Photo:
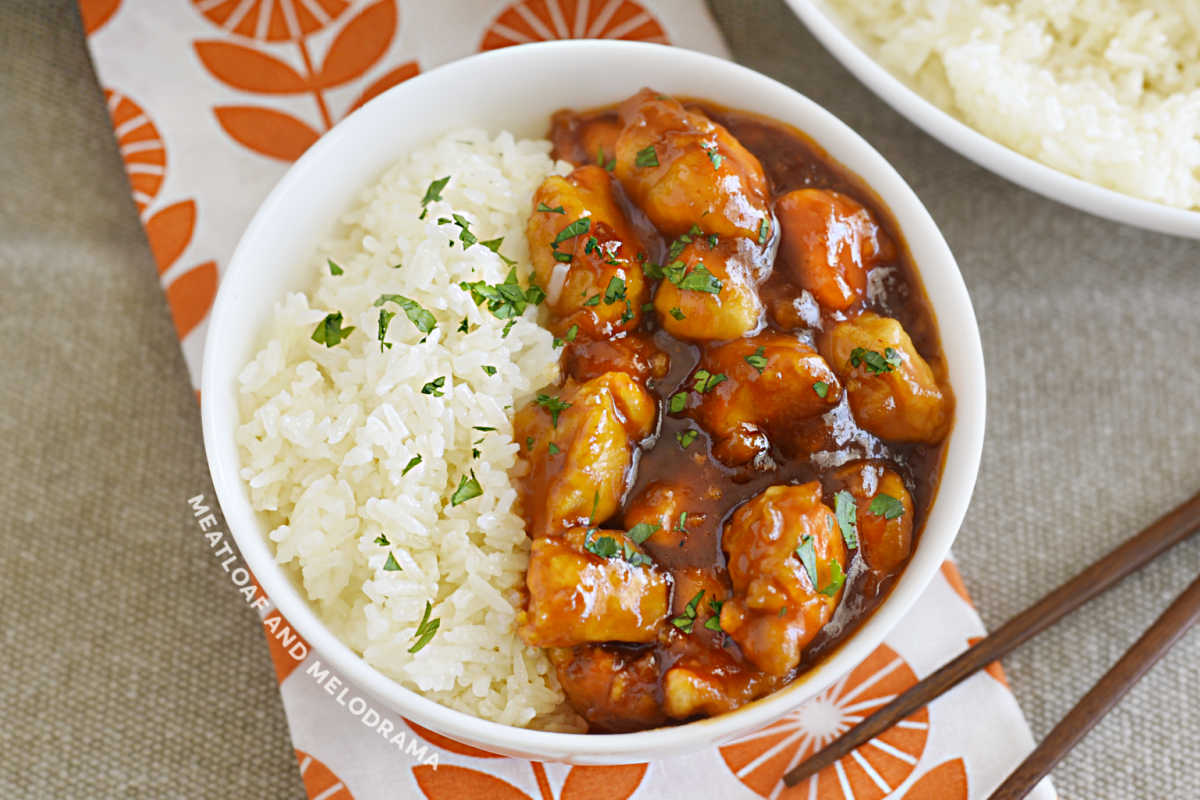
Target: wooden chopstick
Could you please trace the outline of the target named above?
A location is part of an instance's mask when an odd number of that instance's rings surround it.
[[[787,773],[783,782],[791,786],[833,764],[973,674],[1014,649],[1159,556],[1200,529],[1200,493],[1197,493],[1006,623],[995,631],[921,681]]]
[[[988,800],[1017,800],[1026,796],[1034,787],[1090,730],[1096,723],[1114,707],[1133,685],[1200,619],[1200,578],[1196,579],[1078,703],[991,796]]]

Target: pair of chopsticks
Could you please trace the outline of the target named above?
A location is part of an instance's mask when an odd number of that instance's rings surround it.
[[[901,695],[783,776],[790,787],[838,761],[979,670],[1003,656],[1200,530],[1200,492],[1088,567]],[[991,796],[989,800],[1015,800],[1026,796],[1187,630],[1200,618],[1200,577],[1190,585],[1079,702]]]

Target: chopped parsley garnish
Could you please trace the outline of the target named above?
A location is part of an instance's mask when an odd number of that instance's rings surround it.
[[[724,159],[722,155],[718,153],[717,147],[710,148],[712,149],[706,148],[705,151],[713,165],[714,169],[719,169]]]
[[[722,607],[724,601],[719,601],[714,598],[709,598],[708,605],[713,613],[705,623],[704,627],[709,630],[717,632],[722,632],[719,619]]]
[[[569,327],[564,337],[565,341],[569,342],[573,342],[577,335],[579,328],[578,324],[574,324]]]
[[[720,293],[722,286],[721,281],[717,278],[701,263],[697,263],[695,267],[680,279],[676,284],[680,289],[704,292],[714,294]]]
[[[835,559],[829,560],[830,582],[819,590],[822,595],[833,597],[840,590],[845,581],[845,575],[839,562]]]
[[[829,386],[826,382],[818,381],[811,384],[814,391],[820,398],[824,399],[828,396]]]
[[[497,429],[491,426],[472,426],[473,430],[481,432],[495,432]]]
[[[329,314],[318,324],[311,337],[313,341],[324,345],[328,348],[334,347],[355,330],[354,326],[342,328],[343,316],[341,311]]]
[[[593,539],[594,531],[588,531],[585,537],[584,550],[602,558],[611,558],[617,555],[620,550],[618,543],[613,537],[607,536],[603,536]]]
[[[536,398],[535,402],[544,409],[551,414],[553,427],[557,427],[559,415],[562,411],[570,407],[573,404],[561,400],[558,397],[539,393]]]
[[[658,167],[659,163],[655,149],[653,144],[637,152],[635,159],[635,165],[639,167]]]
[[[461,229],[459,239],[462,243],[464,250],[478,242],[477,236],[469,230],[470,222],[458,213],[452,213],[453,222]]]
[[[713,374],[706,370],[701,369],[696,371],[694,387],[701,394],[706,393],[727,379],[726,375],[722,373]]]
[[[610,172],[614,170],[616,163],[615,154],[611,160],[606,160],[604,152],[602,148],[597,148],[596,161],[597,165]]]
[[[905,513],[904,505],[902,501],[894,497],[884,493],[879,493],[872,500],[868,508],[869,512],[874,515],[883,517],[888,520],[899,518]]]
[[[331,275],[336,276],[344,275],[344,270],[336,263],[331,259],[327,259],[327,264]]]
[[[680,515],[679,520],[676,526],[673,530],[686,533],[686,522],[688,515],[688,511],[683,511]]]
[[[613,276],[606,288],[604,295],[604,302],[607,304],[612,304],[620,300],[625,299],[626,293],[626,288],[625,281],[621,278],[617,276]]]
[[[687,429],[689,430],[681,431],[676,433],[676,438],[681,448],[686,449],[694,442],[698,435],[698,431],[694,429]]]
[[[493,366],[489,365],[484,365],[480,368],[489,376],[494,376],[497,372],[497,368]]]
[[[385,534],[381,534],[375,538],[374,543],[384,547],[390,546],[390,542]]]
[[[588,232],[590,228],[590,217],[582,217],[564,227],[551,243],[555,246],[565,241]]]
[[[481,451],[477,448],[473,447],[472,450],[472,459],[477,459],[481,456]]]
[[[417,466],[423,461],[422,456],[419,454],[410,459],[402,470],[402,476],[407,475],[407,473]]]
[[[625,299],[625,310],[621,313],[620,322],[623,324],[632,320],[635,316],[632,306],[629,300]]]
[[[672,307],[669,312],[676,320],[682,320],[686,318],[684,312],[678,307]]]
[[[748,356],[744,357],[744,361],[757,370],[760,375],[767,365],[768,362],[765,356],[765,350],[763,346],[758,346],[754,353]]]
[[[545,297],[544,293],[539,287],[531,286],[529,290],[523,290],[520,285],[515,268],[509,270],[504,282],[492,285],[484,281],[464,282],[459,283],[461,289],[470,292],[476,304],[487,302],[487,309],[499,319],[510,319],[522,315],[529,303],[537,304]]]
[[[597,489],[594,493],[592,510],[589,516],[588,524],[591,525],[595,518],[597,512],[599,499],[599,493]]]
[[[450,498],[451,506],[457,506],[474,498],[482,495],[483,491],[472,470],[469,475],[463,475],[457,488]]]
[[[599,304],[601,300],[601,294],[596,294],[584,301],[582,305],[586,307],[590,307],[595,306]]]
[[[598,239],[594,236],[589,236],[585,243],[585,254],[591,254],[598,246]]]
[[[814,541],[812,535],[805,535],[798,546],[795,551],[808,575],[811,584],[814,590],[817,588],[817,582],[816,557]]]
[[[377,337],[380,345],[380,353],[387,349],[391,349],[393,344],[385,341],[387,331],[391,321],[394,317],[396,313],[385,309],[381,308],[379,312],[378,327],[378,333]]]
[[[702,589],[687,603],[682,614],[672,619],[671,622],[675,627],[687,634],[691,634],[697,615],[697,611],[700,600],[706,591]]]
[[[383,571],[402,571],[402,568],[396,560],[393,554],[389,552],[386,560],[383,566]]]
[[[497,237],[499,238],[478,242],[483,246],[495,253],[505,264],[511,267],[517,262],[508,258],[501,253],[499,249],[503,241],[503,237]]]
[[[561,452],[560,448],[553,442],[549,442],[547,448],[549,455],[556,455]]]
[[[652,535],[656,532],[661,529],[661,525],[657,523],[647,523],[643,522],[635,525],[627,532],[627,536],[638,545],[642,544]]]
[[[501,335],[502,339],[507,337],[517,322],[517,318],[512,318],[507,321],[502,330]]]
[[[836,519],[843,538],[848,549],[854,549],[858,547],[857,528],[857,507],[855,499],[849,491],[841,490],[834,495]]]
[[[670,413],[677,414],[684,410],[687,404],[688,394],[685,390],[674,394],[669,399],[669,407]]]
[[[558,251],[554,251],[553,253],[555,260],[561,263],[570,263],[573,258],[572,254]]]
[[[403,309],[407,317],[421,333],[428,334],[436,327],[437,321],[433,314],[414,301],[404,296],[397,294],[383,294],[372,304],[376,307],[381,307],[388,302],[393,302]]]
[[[440,618],[430,620],[430,616],[432,607],[430,602],[427,601],[422,619],[418,626],[414,635],[417,640],[413,646],[407,651],[410,653],[416,653],[429,643],[438,630],[440,623]]]
[[[875,350],[858,347],[851,351],[850,360],[851,366],[857,367],[864,364],[869,372],[876,375],[892,372],[895,368],[901,364],[901,358],[897,350],[890,347],[886,348],[883,354]]]
[[[758,233],[758,243],[760,246],[766,243],[770,227],[768,220],[764,218],[761,223]]]
[[[421,394],[431,395],[435,397],[440,397],[444,395],[443,388],[445,384],[446,380],[445,376],[440,376],[424,384],[421,389]]]
[[[718,235],[714,233],[708,236],[707,238],[710,248],[716,248],[718,241]]]
[[[442,200],[441,191],[445,188],[449,181],[451,176],[446,176],[442,178],[432,181],[426,191],[421,203],[424,208],[428,203]]]
[[[525,442],[528,450],[532,451],[534,447],[535,441],[534,437],[530,436],[527,436]]]
[[[464,317],[458,326],[457,331],[465,333],[469,332],[469,323],[468,319]]]
[[[543,202],[539,202],[536,207],[536,211],[539,212],[561,214],[565,215],[565,211],[564,207],[560,205],[556,207],[552,208]]]

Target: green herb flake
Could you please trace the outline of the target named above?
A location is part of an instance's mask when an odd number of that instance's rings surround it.
[[[564,207],[560,205],[556,207],[552,208],[543,202],[539,202],[536,207],[537,212],[561,214],[565,216],[565,211]]]
[[[551,455],[556,455],[561,452],[560,448],[554,442],[550,442],[547,447],[548,453]]]
[[[385,309],[381,308],[379,312],[377,337],[380,345],[380,352],[393,347],[392,343],[385,341],[388,328],[392,319],[393,319],[396,313]]]
[[[507,338],[517,321],[516,317],[507,321],[502,330],[501,334],[501,338]]]
[[[850,361],[851,366],[856,367],[864,365],[869,372],[876,375],[892,372],[896,366],[900,366],[901,360],[899,354],[894,348],[886,348],[885,354],[881,354],[877,351],[856,346],[851,352]]]
[[[569,327],[564,337],[565,341],[570,342],[574,342],[576,338],[579,328],[578,324],[574,324]]]
[[[408,651],[410,654],[418,652],[429,643],[438,630],[440,625],[440,618],[430,620],[431,608],[431,603],[427,601],[422,619],[418,626],[414,635],[417,640],[414,644]]]
[[[374,539],[374,543],[383,547],[386,547],[390,546],[390,542],[385,534],[381,534]]]
[[[661,529],[661,525],[657,523],[649,523],[643,522],[635,525],[627,532],[627,536],[638,545],[642,545],[648,538]]]
[[[719,619],[724,601],[719,601],[714,598],[710,598],[707,603],[713,614],[705,622],[704,628],[711,631],[723,633],[721,628]]]
[[[705,151],[713,165],[714,169],[719,169],[724,159],[724,158],[718,151],[716,147],[710,149],[706,148]]]
[[[327,259],[327,264],[331,275],[336,276],[344,275],[344,270],[336,263],[331,259]]]
[[[424,384],[421,389],[421,394],[431,395],[435,397],[442,397],[444,394],[443,390],[446,380],[445,376],[440,376]]]
[[[829,390],[829,386],[826,382],[818,381],[811,384],[814,391],[821,399],[825,399],[827,397]]]
[[[472,426],[473,430],[481,432],[495,432],[497,429],[491,426]]]
[[[835,509],[837,523],[847,548],[854,549],[858,548],[857,522],[857,507],[855,499],[849,491],[841,490],[834,495]]]
[[[611,304],[626,298],[626,286],[625,282],[621,277],[613,276],[607,286],[603,297],[605,304]]]
[[[528,436],[525,441],[526,447],[529,451],[533,450],[535,444],[535,440],[533,436]]]
[[[758,346],[754,353],[748,356],[744,357],[744,361],[757,370],[760,375],[767,365],[768,361],[765,355],[765,350],[764,346]]]
[[[707,238],[710,248],[715,248],[718,243],[718,235],[714,233],[715,234],[710,234]]]
[[[452,507],[457,506],[483,494],[482,489],[475,476],[473,470],[467,475],[463,475],[457,488],[450,498]]]
[[[760,224],[758,235],[758,244],[761,246],[766,244],[770,227],[768,219],[764,218]]]
[[[688,430],[677,432],[676,437],[678,444],[684,449],[688,449],[698,436],[698,432],[694,429],[688,429]]]
[[[655,149],[653,144],[637,152],[635,158],[635,165],[639,167],[658,167],[659,163]]]
[[[558,251],[554,251],[553,253],[555,260],[561,263],[570,263],[573,258],[572,254]]]
[[[354,326],[342,328],[343,318],[342,312],[335,312],[327,315],[316,327],[311,337],[313,341],[331,348],[338,344],[355,330]]]
[[[691,634],[697,615],[697,610],[701,599],[706,591],[702,589],[694,596],[690,600],[685,607],[682,614],[672,619],[670,623],[686,634]]]
[[[704,292],[714,294],[720,293],[723,283],[711,273],[702,263],[698,263],[691,271],[681,278],[677,285],[680,289]]]
[[[433,314],[414,301],[404,296],[397,294],[381,294],[372,305],[376,307],[381,307],[388,302],[394,303],[403,309],[407,317],[421,333],[428,334],[436,327],[437,321]]]
[[[685,390],[674,394],[669,399],[669,409],[670,413],[675,414],[682,412],[687,405],[688,394]]]
[[[396,560],[393,554],[389,552],[386,560],[383,566],[383,571],[402,571],[402,568]]]
[[[522,315],[530,302],[526,291],[521,288],[515,268],[511,268],[504,282],[496,284],[488,284],[484,281],[462,282],[458,285],[465,291],[470,292],[475,303],[480,304],[486,302],[488,310],[498,319],[510,319]]]
[[[820,589],[820,593],[826,596],[831,597],[835,596],[844,584],[846,577],[839,562],[835,559],[829,560],[830,580],[828,584]]]
[[[816,555],[814,541],[812,535],[805,535],[802,539],[800,544],[795,551],[808,575],[814,591],[817,587]]]
[[[597,489],[594,493],[592,510],[589,516],[588,524],[591,525],[595,518],[598,507],[599,497],[599,493]]]
[[[501,253],[499,249],[503,241],[503,237],[497,237],[499,238],[478,242],[483,246],[495,253],[506,265],[511,267],[517,262],[508,258]]]
[[[673,530],[680,532],[686,533],[686,523],[688,515],[688,511],[682,511],[677,524]]]
[[[464,317],[460,323],[457,329],[458,332],[467,333],[469,332],[469,323],[468,319]]]
[[[722,373],[713,374],[706,370],[701,369],[696,371],[694,386],[697,391],[702,394],[706,393],[721,383],[727,380],[727,376]]]
[[[493,366],[489,365],[484,365],[480,368],[489,376],[494,376],[497,372],[497,368]]]
[[[445,188],[449,181],[451,176],[447,176],[433,181],[428,187],[421,202],[423,207],[433,202],[442,200],[441,192]]]
[[[674,319],[678,320],[682,320],[686,318],[684,312],[678,307],[672,307],[669,312]]]
[[[563,401],[555,396],[539,393],[536,398],[535,402],[549,413],[551,414],[553,427],[557,427],[559,416],[560,413],[570,407],[572,403]]]
[[[594,530],[589,530],[585,536],[584,550],[602,558],[611,558],[617,555],[621,551],[617,542],[612,536],[603,536],[593,539]]]
[[[599,304],[601,300],[601,294],[596,294],[584,301],[582,305],[586,307],[591,307],[595,306]]]
[[[588,232],[590,228],[590,217],[582,217],[566,226],[560,231],[552,242],[552,245],[556,246],[565,241]]]
[[[402,470],[402,476],[405,476],[410,471],[421,463],[422,463],[423,457],[419,454],[410,459]]]
[[[899,518],[904,514],[905,509],[902,501],[890,495],[883,493],[879,493],[872,500],[868,508],[869,512],[874,515],[883,517],[888,520]]]

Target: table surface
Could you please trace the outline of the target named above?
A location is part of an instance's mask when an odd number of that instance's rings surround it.
[[[6,454],[0,466],[0,618],[6,640],[0,707],[0,796],[303,797],[260,627],[214,563],[188,512],[187,497],[211,491],[203,455],[198,411],[71,1],[0,3],[0,428]],[[1029,193],[956,155],[883,105],[830,57],[778,0],[711,0],[735,58],[806,93],[860,132],[891,161],[926,203],[959,260],[979,316],[989,377],[989,427],[978,488],[956,548],[965,580],[991,628],[1200,487],[1200,244],[1102,221]],[[1200,797],[1200,635],[1192,633],[1146,678],[1054,772],[1064,798]],[[1004,661],[1010,682],[1039,739],[1192,578],[1200,564],[1200,541],[1189,542]]]

